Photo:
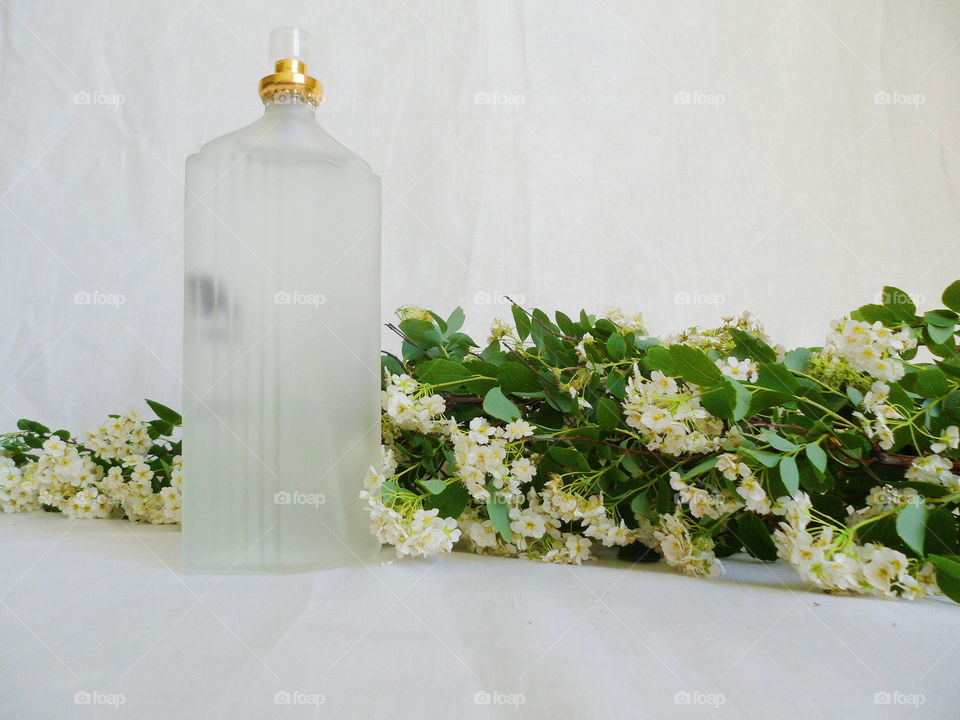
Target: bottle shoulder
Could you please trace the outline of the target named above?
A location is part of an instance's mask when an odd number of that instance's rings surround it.
[[[286,154],[315,157],[319,161],[337,165],[349,170],[374,175],[372,168],[360,157],[348,149],[321,126],[312,115],[268,114],[245,126],[204,143],[191,158],[213,155],[259,156],[271,154]]]

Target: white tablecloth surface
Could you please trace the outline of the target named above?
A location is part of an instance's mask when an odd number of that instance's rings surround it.
[[[435,559],[394,561],[391,550],[383,550],[380,564],[284,576],[210,576],[179,573],[179,529],[37,514],[0,516],[0,630],[1,634],[0,715],[4,720],[77,717],[150,718],[617,718],[958,718],[957,666],[960,655],[960,608],[940,601],[913,602],[831,596],[805,591],[790,567],[728,559],[726,577],[718,582],[684,577],[663,567],[610,562],[576,568],[460,554]]]

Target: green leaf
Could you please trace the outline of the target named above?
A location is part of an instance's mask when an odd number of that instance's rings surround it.
[[[414,319],[406,319],[399,323],[399,328],[404,335],[414,344],[425,350],[438,346],[442,343],[442,338],[439,330],[435,324],[424,320]]]
[[[465,315],[463,309],[458,306],[453,311],[446,322],[447,326],[446,334],[449,336],[457,332],[462,327],[465,320]]]
[[[483,410],[488,414],[495,418],[509,422],[520,418],[521,414],[517,406],[506,397],[499,386],[491,387],[485,396],[483,403]]]
[[[441,494],[447,487],[447,483],[441,479],[435,478],[431,478],[429,479],[422,479],[417,481],[419,485],[426,489],[432,494]]]
[[[180,426],[182,422],[182,418],[180,414],[173,410],[155,401],[147,399],[146,402],[148,405],[160,419],[174,426]]]
[[[883,288],[882,298],[884,306],[888,308],[898,319],[908,321],[914,318],[916,313],[916,307],[909,295],[905,292],[893,286],[887,286]]]
[[[627,350],[626,342],[623,336],[617,332],[610,335],[606,344],[607,353],[611,360],[615,361],[620,361],[625,357]]]
[[[505,361],[500,365],[497,376],[501,388],[505,393],[528,392],[536,392],[542,389],[538,375],[528,367],[520,363],[512,361]]]
[[[764,342],[755,336],[737,328],[729,328],[728,331],[735,342],[734,352],[732,354],[741,360],[748,357],[758,362],[776,362],[776,352]]]
[[[927,509],[924,500],[918,496],[913,499],[897,514],[896,523],[896,530],[901,539],[913,550],[919,555],[923,556],[924,540],[926,528]]]
[[[718,460],[718,456],[713,456],[699,463],[691,469],[682,474],[682,479],[686,481],[698,476],[714,468]]]
[[[935,367],[928,367],[917,372],[913,390],[922,397],[927,398],[938,397],[946,392],[949,388],[948,380],[943,371]]]
[[[17,428],[23,431],[36,433],[39,434],[49,434],[50,431],[48,427],[38,422],[26,419],[20,419],[17,423]]]
[[[425,509],[439,509],[439,517],[449,517],[458,518],[471,501],[470,493],[461,482],[451,482],[441,493],[423,496],[423,505]]]
[[[956,312],[960,312],[960,280],[957,280],[945,289],[942,296],[942,301],[947,308]]]
[[[806,372],[812,355],[810,349],[803,347],[797,348],[785,353],[784,365],[789,369],[795,372]]]
[[[792,395],[794,394],[798,387],[797,381],[789,370],[781,364],[771,363],[768,363],[759,365],[758,372],[758,379],[757,384],[768,389]]]
[[[937,583],[942,592],[953,601],[960,603],[960,559],[955,555],[951,556],[933,555],[927,555],[927,559],[933,563],[937,570]]]
[[[732,410],[732,420],[738,421],[746,417],[750,416],[753,397],[752,393],[738,381],[729,377],[724,377],[724,383],[731,406]]]
[[[780,478],[784,486],[790,495],[796,495],[799,490],[800,484],[799,472],[796,459],[794,456],[787,455],[782,457],[779,462],[779,466]]]
[[[828,458],[826,453],[818,444],[808,444],[805,448],[805,454],[815,468],[821,473],[825,472]]]
[[[613,371],[606,377],[606,386],[611,395],[623,400],[626,396],[626,377],[619,372]]]
[[[948,342],[953,336],[955,332],[955,326],[941,326],[928,323],[925,327],[926,333],[934,344],[941,345]]]
[[[928,324],[933,325],[952,328],[957,324],[960,317],[956,312],[939,309],[926,312],[923,316]]]
[[[450,383],[464,381],[473,376],[472,372],[459,363],[442,358],[425,361],[417,365],[414,372],[415,376],[420,382],[431,385],[444,385]]]
[[[554,315],[557,323],[562,333],[568,336],[578,335],[576,325],[571,318],[561,311],[555,311]]]
[[[696,348],[684,345],[672,345],[669,349],[670,357],[679,375],[686,381],[701,386],[708,386],[719,383],[724,379],[720,370],[704,352]]]
[[[898,319],[891,309],[883,305],[869,304],[861,307],[849,314],[853,320],[859,320],[871,323],[879,321],[888,324],[892,324],[896,323]]]
[[[641,491],[631,499],[630,506],[631,510],[636,514],[651,520],[656,519],[657,515],[656,509],[652,507],[645,493]]]
[[[493,526],[497,531],[505,542],[512,542],[512,531],[510,527],[509,506],[504,500],[501,492],[493,485],[492,481],[487,481],[486,488],[489,494],[487,500],[487,510]]]
[[[738,448],[738,452],[743,452],[757,460],[766,467],[771,468],[776,467],[781,460],[781,456],[776,453],[772,453],[743,445]]]
[[[511,305],[511,311],[519,339],[522,340],[526,339],[530,332],[531,327],[529,317],[523,309],[517,305]]]
[[[925,552],[947,555],[955,554],[960,551],[960,542],[958,542],[958,534],[956,520],[950,511],[942,506],[929,511],[926,520],[926,529],[924,545]]]
[[[585,472],[590,470],[589,463],[582,453],[571,447],[567,447],[553,446],[547,453],[548,457],[563,467],[568,468],[573,468]]]
[[[768,530],[759,516],[751,512],[740,513],[737,519],[735,534],[750,555],[764,561],[775,561],[777,557],[777,549]]]
[[[799,446],[792,442],[780,436],[772,430],[768,430],[764,435],[765,438],[770,445],[778,450],[785,452],[792,452],[798,450]]]
[[[658,371],[669,376],[675,376],[677,373],[669,351],[665,348],[661,346],[655,346],[648,349],[644,357],[644,364],[647,369],[651,371]]]
[[[601,430],[608,431],[615,429],[619,426],[621,418],[620,408],[617,403],[607,396],[603,396],[596,404],[596,414],[597,422]]]
[[[864,397],[863,393],[859,390],[851,386],[846,386],[846,394],[852,403],[855,407],[861,405],[863,401]]]
[[[762,389],[761,390],[753,391],[747,416],[751,417],[779,404],[786,402],[792,399],[792,395],[772,390]]]

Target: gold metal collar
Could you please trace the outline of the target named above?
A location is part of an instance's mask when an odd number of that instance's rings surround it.
[[[261,79],[259,86],[259,94],[264,103],[268,102],[278,93],[302,96],[318,105],[323,99],[323,86],[317,79],[307,74],[307,65],[300,60],[292,59],[282,59],[275,62],[275,72]]]

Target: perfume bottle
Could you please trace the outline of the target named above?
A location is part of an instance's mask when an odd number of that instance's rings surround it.
[[[379,462],[379,281],[381,184],[368,165],[334,139],[315,121],[323,87],[308,73],[307,34],[299,28],[279,28],[270,34],[270,54],[276,70],[259,82],[265,115],[251,124],[207,143],[186,161],[185,263],[183,564],[186,570],[200,572],[292,572],[367,560],[379,550],[359,497],[365,470]]]

